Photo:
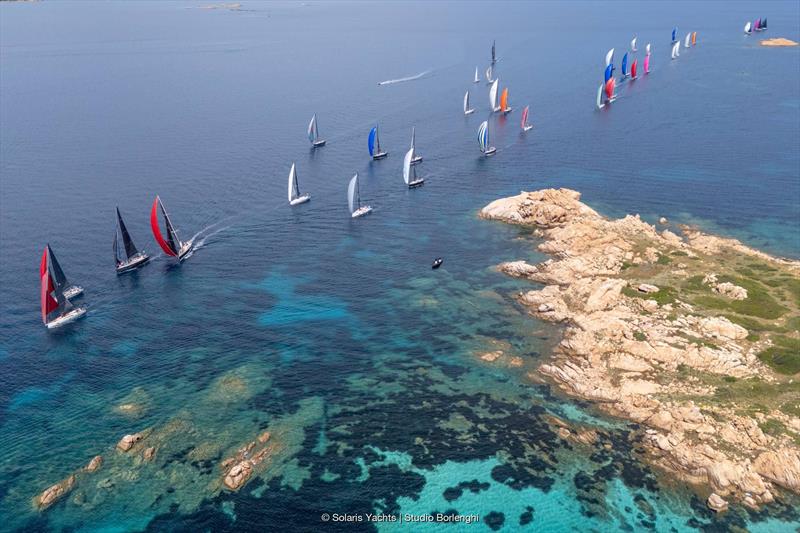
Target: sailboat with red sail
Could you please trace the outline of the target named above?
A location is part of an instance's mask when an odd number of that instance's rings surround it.
[[[533,125],[529,124],[528,122],[529,110],[529,106],[525,106],[522,113],[521,124],[522,132],[526,132],[533,128]]]
[[[193,238],[185,242],[181,241],[159,197],[157,195],[152,206],[150,217],[151,228],[156,241],[167,256],[175,257],[180,263],[193,248]],[[163,236],[158,223],[158,212],[160,211],[163,217],[166,230],[166,240]]]
[[[43,252],[40,267],[40,292],[42,319],[48,329],[56,328],[79,319],[86,314],[86,309],[82,307],[74,307],[64,293],[68,283],[58,262],[48,243]]]

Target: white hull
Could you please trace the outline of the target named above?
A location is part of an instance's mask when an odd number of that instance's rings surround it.
[[[412,181],[408,183],[408,188],[410,189],[418,187],[423,185],[424,183],[424,179],[420,178],[417,179]]]
[[[64,297],[68,300],[75,298],[83,294],[84,290],[81,286],[73,285],[64,290],[63,293]]]
[[[474,113],[475,110],[473,109],[467,109],[469,110],[465,110],[464,113],[465,116]]]
[[[310,195],[306,194],[298,197],[291,201],[289,203],[290,206],[293,206],[308,202],[310,199]]]
[[[496,113],[501,111],[501,108],[498,106],[497,106],[493,108],[493,112],[495,112]]]
[[[193,240],[183,243],[183,245],[179,251],[177,258],[180,263],[192,249],[193,245]]]
[[[312,143],[312,146],[315,147],[320,147],[325,145],[327,140],[321,139]]]
[[[503,114],[507,114],[513,111],[513,108],[510,107],[502,111]]]
[[[72,322],[82,317],[86,314],[86,309],[81,307],[72,310],[67,313],[60,316],[46,323],[46,327],[49,329],[57,328],[64,325]]]
[[[488,157],[489,156],[494,155],[496,152],[496,148],[494,147],[490,147],[484,152],[484,156]]]
[[[145,264],[149,261],[149,256],[144,253],[145,252],[140,252],[132,257],[126,261],[122,262],[116,266],[116,270],[117,274],[121,274],[132,271]]]
[[[388,152],[384,152],[380,151],[382,152],[375,153],[372,157],[373,160],[377,160],[382,159],[388,156]]]
[[[533,127],[532,125],[528,125],[523,128],[524,133],[525,132],[530,131]]]
[[[369,214],[372,212],[372,208],[369,206],[362,206],[353,212],[351,215],[352,218],[358,218]]]

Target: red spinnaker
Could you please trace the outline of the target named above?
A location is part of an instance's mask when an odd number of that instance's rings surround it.
[[[611,100],[614,94],[615,80],[612,76],[606,83],[605,87],[605,91],[607,99]]]
[[[635,58],[634,60],[631,67],[631,74],[632,78],[636,78],[637,76],[637,61]]]
[[[48,269],[48,247],[44,249],[40,266],[41,298],[41,308],[43,323],[47,324],[47,316],[58,308],[58,302],[53,298],[52,294],[55,288]]]
[[[151,229],[156,240],[159,245],[166,254],[173,257],[177,255],[171,248],[167,242],[164,239],[161,233],[158,222],[158,211],[159,197],[157,196],[152,206],[150,218]]]

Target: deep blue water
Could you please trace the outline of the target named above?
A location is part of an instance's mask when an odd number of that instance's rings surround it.
[[[687,487],[667,485],[639,461],[626,424],[594,416],[589,406],[569,402],[528,378],[558,335],[514,306],[513,294],[527,286],[499,275],[490,268],[504,259],[539,259],[532,241],[516,228],[477,220],[475,212],[493,198],[553,185],[579,189],[587,202],[613,217],[632,212],[690,222],[778,254],[800,258],[800,49],[764,49],[740,31],[746,20],[769,16],[768,37],[800,38],[800,7],[793,2],[693,3],[269,3],[243,2],[241,11],[197,9],[203,4],[166,2],[98,3],[0,4],[0,450],[0,529],[151,530],[249,529],[321,530],[320,512],[479,513],[481,528],[574,530],[726,528],[735,525],[778,531],[799,523],[796,512],[778,505],[759,515],[739,509],[715,518]],[[45,332],[38,311],[38,260],[49,241],[71,280],[86,287],[87,319],[58,332]],[[633,35],[653,45],[652,74],[621,90],[621,99],[599,113],[593,103],[607,48],[618,47],[617,60]],[[265,428],[282,447],[266,470],[236,495],[219,491],[219,463]],[[485,68],[492,39],[497,39],[499,76],[516,110],[507,118],[490,118],[498,155],[481,160],[474,133],[488,114],[485,83],[471,84],[474,67]],[[159,193],[184,237],[199,234],[200,249],[180,267],[170,266],[150,236],[146,218],[154,195]],[[157,257],[145,269],[122,278],[114,275],[111,248],[114,206],[119,204],[135,242]],[[543,418],[547,412],[607,429],[612,447],[589,453],[561,441]],[[30,498],[100,453],[108,460],[98,473],[81,477],[72,495],[42,514],[33,510]],[[141,466],[111,450],[121,435],[149,427],[161,435],[155,462]],[[426,186],[405,191],[400,166],[414,124]],[[356,169],[373,216],[352,222],[346,210],[345,184]],[[312,203],[290,210],[286,204],[286,176],[293,160]],[[698,46],[669,62],[669,32],[698,31]],[[387,160],[370,163],[365,146],[368,129],[379,119]],[[475,357],[498,341],[524,365],[486,364]],[[315,111],[328,146],[310,152],[304,129]],[[519,136],[519,111],[531,104],[534,130]],[[465,119],[460,102],[467,88],[478,111]],[[143,407],[138,416],[120,414],[114,407],[127,402]],[[426,72],[420,80],[381,86],[377,83]],[[435,256],[446,257],[442,270],[428,268]],[[372,527],[329,523],[326,530]]]

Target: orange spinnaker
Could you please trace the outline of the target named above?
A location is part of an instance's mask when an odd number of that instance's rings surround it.
[[[500,106],[502,111],[503,110],[504,111],[508,109],[508,88],[504,88],[501,97]]]

